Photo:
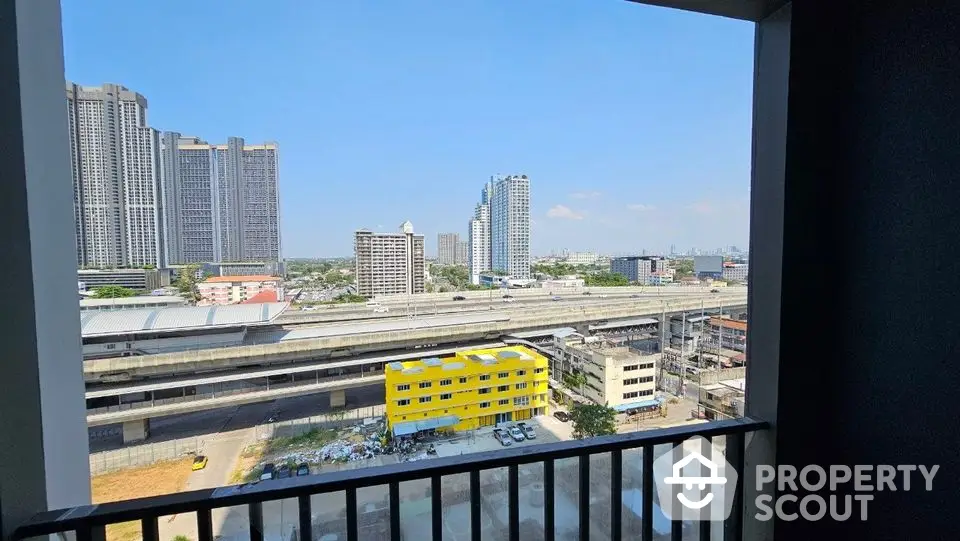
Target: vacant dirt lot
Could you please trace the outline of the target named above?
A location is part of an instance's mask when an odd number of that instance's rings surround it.
[[[188,458],[183,460],[159,463],[146,467],[124,470],[96,476],[91,479],[92,495],[93,503],[102,503],[174,493],[184,490],[191,471],[192,459]],[[109,526],[106,531],[107,541],[137,541],[141,535],[140,524],[136,521]]]

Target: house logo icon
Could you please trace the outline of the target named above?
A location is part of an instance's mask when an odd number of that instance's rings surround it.
[[[665,516],[671,520],[692,521],[717,521],[726,519],[731,514],[738,473],[723,457],[723,449],[700,437],[695,437],[671,448],[658,448],[654,463],[654,478],[657,490],[658,504]]]

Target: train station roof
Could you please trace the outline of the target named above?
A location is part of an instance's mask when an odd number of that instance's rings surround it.
[[[80,319],[82,336],[86,337],[157,332],[171,332],[207,328],[235,327],[268,323],[278,317],[289,304],[281,302],[270,303],[196,307],[192,306],[122,310],[82,312]]]

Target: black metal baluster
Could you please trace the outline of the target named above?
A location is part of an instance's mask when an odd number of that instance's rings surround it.
[[[346,518],[346,529],[347,541],[358,541],[358,520],[357,497],[357,488],[348,488],[345,492]]]
[[[671,537],[672,541],[682,541],[683,533],[683,522],[681,516],[672,516],[671,527]],[[683,459],[683,441],[670,444],[674,446],[671,452],[674,465]],[[683,511],[673,501],[677,499],[677,495],[682,489],[682,485],[674,485],[671,490],[671,500],[668,504],[676,514],[677,511]],[[664,504],[661,500],[660,504],[662,509]]]
[[[514,464],[508,467],[508,509],[509,537],[510,541],[519,541],[519,490],[518,465]]]
[[[143,541],[158,541],[159,536],[158,519],[157,515],[141,519],[141,535]]]
[[[78,528],[76,531],[78,541],[105,541],[106,536],[105,533],[105,525],[95,524],[91,524],[85,528]]]
[[[198,538],[199,541],[213,541],[212,524],[212,516],[211,518],[212,510],[209,508],[201,508],[196,511],[197,518]]]
[[[589,541],[590,530],[590,455],[579,455],[579,537],[580,541]]]
[[[653,494],[654,490],[653,483],[653,461],[654,446],[648,445],[643,447],[642,452],[642,458],[643,462],[642,471],[642,492],[641,541],[653,541],[653,529],[652,525],[653,517]]]
[[[431,479],[431,509],[432,535],[433,541],[442,541],[443,537],[442,502],[441,489],[441,484],[442,478],[439,476],[433,476]]]
[[[471,536],[471,541],[482,541],[481,524],[481,503],[482,505],[480,486],[480,470],[474,470],[469,473],[470,483],[470,504],[471,514],[470,518]]]
[[[744,472],[744,452],[745,434],[727,434],[726,439],[725,459],[732,466],[739,476],[735,489],[732,505],[732,511],[729,517],[724,521],[724,539],[740,540],[742,536],[743,490]]]
[[[389,485],[389,504],[390,526],[390,531],[391,541],[401,541],[400,511],[399,482],[391,482]]]
[[[711,520],[712,514],[710,504],[701,511],[701,519],[698,524],[699,528],[699,537],[700,541],[710,541],[711,527]],[[704,442],[701,451],[701,455],[708,460],[713,461],[713,453],[711,436],[703,437]],[[701,475],[707,477],[711,475],[710,469],[705,465],[701,465]],[[715,502],[713,505],[717,505]]]
[[[544,541],[555,541],[555,475],[554,466],[555,464],[553,459],[547,459],[543,461],[544,481]]]
[[[312,541],[313,535],[312,520],[311,499],[309,495],[302,495],[298,497],[298,512],[300,535],[298,541]]]
[[[611,454],[611,540],[614,541],[620,540],[622,536],[622,450],[613,450]]]
[[[248,505],[248,511],[249,529],[250,541],[263,541],[264,535],[262,502],[253,502]]]

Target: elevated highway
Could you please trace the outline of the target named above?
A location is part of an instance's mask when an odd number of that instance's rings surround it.
[[[89,360],[84,362],[84,378],[87,383],[128,381],[147,378],[212,371],[222,371],[246,367],[329,359],[391,349],[417,348],[482,340],[495,340],[510,333],[568,326],[575,327],[643,316],[658,317],[664,310],[668,314],[702,309],[717,310],[722,304],[728,311],[746,306],[746,296],[745,292],[740,295],[724,295],[722,299],[712,297],[676,298],[665,301],[637,299],[630,303],[600,306],[553,303],[549,309],[525,311],[519,315],[492,310],[483,313],[395,320],[379,322],[330,324],[260,336],[256,343],[237,347],[228,347],[152,355]]]

